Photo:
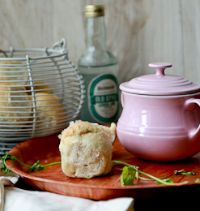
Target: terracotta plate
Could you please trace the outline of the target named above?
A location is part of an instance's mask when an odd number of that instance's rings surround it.
[[[198,178],[200,178],[200,154],[188,160],[186,160],[176,163],[155,163],[139,160],[129,153],[119,144],[118,140],[116,140],[113,147],[113,159],[122,160],[139,166],[141,170],[162,178],[169,177],[175,182],[179,183],[185,181],[189,182],[186,184],[175,184],[168,186],[158,184],[152,181],[140,181],[133,186],[122,187],[119,180],[121,171],[121,167],[117,166],[113,167],[112,171],[109,175],[88,179],[79,179],[66,177],[62,172],[60,165],[53,166],[37,172],[29,172],[14,161],[7,161],[7,166],[14,172],[20,175],[24,181],[36,189],[48,191],[61,194],[99,200],[123,196],[134,196],[139,191],[148,189],[150,192],[152,189],[173,188],[183,186],[200,185],[194,182]],[[58,138],[55,136],[47,136],[49,137],[38,138],[26,141],[19,144],[10,151],[11,154],[17,157],[26,163],[32,163],[38,160],[42,163],[48,163],[56,161],[60,161],[60,156],[58,148],[59,142]],[[186,176],[180,175],[178,176],[173,174],[174,170],[179,170],[182,169],[189,171],[193,171],[198,174],[194,176]]]

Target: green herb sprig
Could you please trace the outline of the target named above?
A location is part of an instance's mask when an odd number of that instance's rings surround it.
[[[14,156],[10,154],[6,153],[5,155],[1,157],[1,170],[5,173],[9,173],[10,171],[11,170],[7,167],[6,162],[7,160],[11,160],[15,162],[19,162],[18,163],[26,168],[27,168],[27,170],[31,172],[38,171],[45,169],[47,167],[55,165],[61,164],[61,161],[54,162],[46,164],[41,164],[41,162],[39,160],[34,163],[31,165],[25,163],[21,161]]]
[[[197,175],[197,173],[193,171],[186,171],[183,169],[179,170],[176,170],[174,171],[174,175],[182,175],[186,176],[189,175],[193,176]]]
[[[6,160],[11,160],[16,161],[17,160],[16,157],[15,157],[11,155],[6,153],[5,155],[1,157],[1,170],[5,173],[7,174],[11,172],[10,171],[7,167],[6,162]]]
[[[156,182],[160,184],[166,185],[170,185],[175,184],[172,179],[168,178],[162,179],[154,176],[141,170],[140,170],[138,166],[129,164],[125,162],[117,160],[113,160],[113,164],[116,165],[122,165],[124,166],[122,170],[121,176],[120,177],[120,181],[122,186],[130,185],[134,185],[135,183],[138,179],[145,179],[141,176],[145,176],[145,177],[155,181]],[[179,183],[177,184],[184,184],[188,182],[186,180],[185,182]]]

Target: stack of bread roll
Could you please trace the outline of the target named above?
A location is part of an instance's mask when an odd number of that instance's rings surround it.
[[[51,93],[41,92],[36,92],[35,96],[36,102],[36,109],[37,107],[36,114],[36,134],[37,132],[43,135],[45,135],[53,131],[57,132],[63,123],[63,121],[65,118],[65,112],[64,107],[59,98],[55,95]]]
[[[13,124],[16,125],[20,125],[24,124],[29,121],[29,119],[31,115],[32,110],[31,105],[31,101],[28,94],[27,93],[24,85],[28,79],[26,72],[22,69],[16,69],[22,65],[20,61],[6,60],[8,61],[0,61],[0,116],[0,120],[1,124],[7,123],[5,124],[9,125]]]
[[[21,127],[30,125],[30,129],[32,129],[33,122],[35,125],[35,129],[34,134],[38,135],[47,135],[51,133],[57,132],[60,128],[60,124],[61,120],[65,119],[65,111],[64,106],[58,96],[54,95],[52,90],[46,82],[40,81],[33,81],[33,87],[30,86],[27,68],[25,63],[24,65],[21,61],[9,60],[0,61],[0,125],[8,125],[12,125]],[[33,131],[28,131],[31,133]]]

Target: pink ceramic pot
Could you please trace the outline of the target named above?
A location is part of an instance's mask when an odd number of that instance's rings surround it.
[[[172,161],[190,157],[200,151],[200,86],[193,83],[179,76],[171,75],[165,75],[164,71],[166,67],[170,67],[173,65],[167,64],[154,63],[148,66],[156,68],[156,74],[143,76],[131,80],[120,85],[122,92],[121,97],[123,109],[122,113],[117,125],[117,131],[118,137],[121,143],[125,148],[136,156],[147,160],[164,161]]]

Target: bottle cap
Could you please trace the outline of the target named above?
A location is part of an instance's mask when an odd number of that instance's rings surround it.
[[[104,16],[104,6],[102,5],[87,5],[85,8],[85,15],[87,18],[96,17]]]

